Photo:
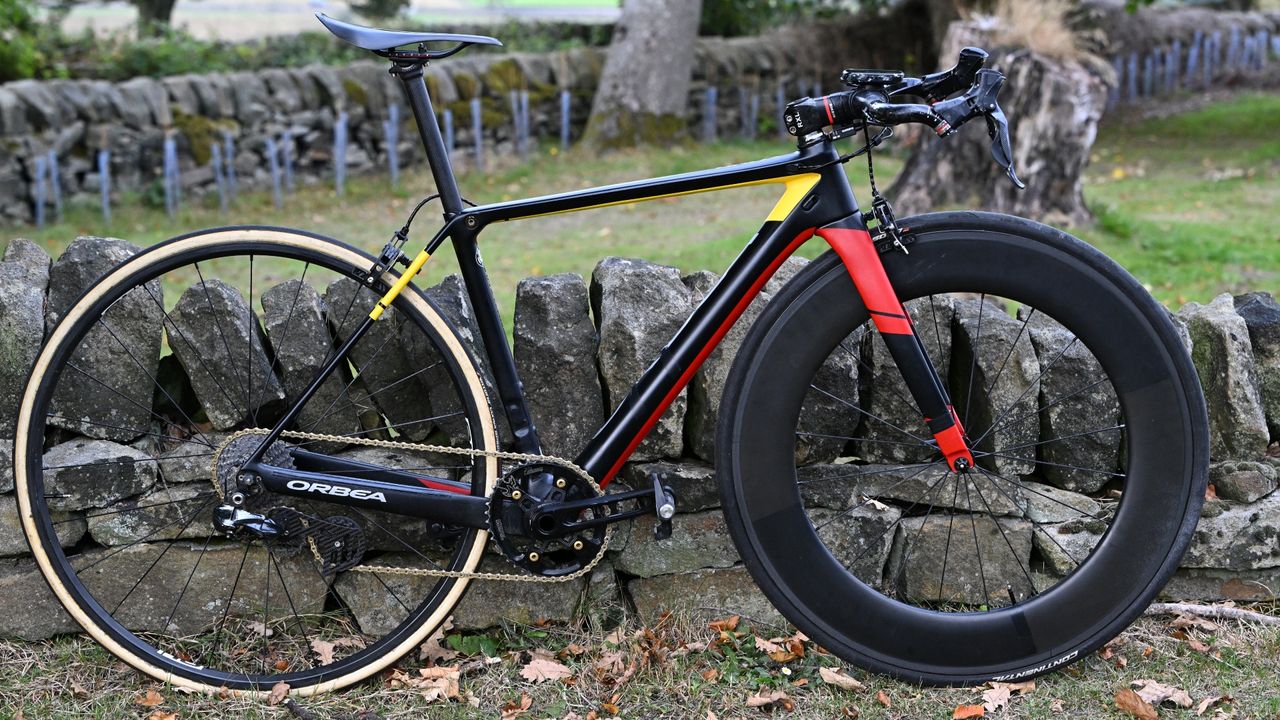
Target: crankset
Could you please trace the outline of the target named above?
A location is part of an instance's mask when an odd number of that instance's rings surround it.
[[[598,486],[580,477],[565,473],[563,468],[551,463],[530,463],[516,468],[504,477],[490,499],[490,522],[494,540],[510,562],[534,574],[551,577],[578,572],[603,551],[609,524],[655,512],[660,519],[654,535],[659,539],[669,538],[676,505],[674,493],[653,475],[653,489],[605,495],[599,492]],[[631,508],[624,507],[624,503],[635,503]]]

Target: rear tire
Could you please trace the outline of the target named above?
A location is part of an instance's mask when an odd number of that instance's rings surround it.
[[[948,328],[956,355],[941,340],[925,342],[934,358],[949,357],[951,394],[968,430],[979,466],[963,479],[949,471],[935,447],[912,439],[930,438],[922,421],[888,430],[861,399],[886,384],[866,385],[851,402],[821,388],[833,354],[869,369],[875,330],[845,268],[831,251],[809,265],[771,301],[739,351],[726,386],[717,438],[717,464],[728,527],[745,565],[766,596],[794,626],[846,661],[919,684],[963,684],[1031,677],[1079,659],[1112,638],[1138,616],[1173,573],[1191,538],[1204,495],[1208,454],[1207,417],[1196,373],[1167,313],[1133,278],[1091,246],[1052,228],[1019,218],[970,212],[932,214],[901,222],[913,238],[909,256],[895,251],[881,256],[899,299],[951,303],[971,313]],[[1057,432],[1046,441],[1044,428],[1102,419],[1061,417],[1063,409],[1087,416],[1087,406],[1046,395],[1055,362],[1045,335],[1037,335],[1040,372],[1017,401],[983,414],[983,386],[1001,381],[982,365],[971,322],[974,308],[1020,335],[988,357],[1007,359],[1032,333],[1062,330],[1035,317],[1043,312],[1072,334],[1055,336],[1087,348],[1114,392],[1119,422],[1080,433]],[[1065,461],[1045,448],[1073,449],[1067,435],[1112,437],[1113,466]],[[1090,507],[1078,519],[1031,508],[1047,495]],[[1022,574],[992,579],[983,564],[1007,548]],[[1095,533],[1065,569],[1051,543],[1072,545],[1067,533]],[[907,447],[902,467],[866,464],[865,456],[884,457],[877,443]],[[915,497],[903,491],[913,480],[900,471],[897,485],[867,477],[908,468],[926,480]],[[1019,416],[1030,419],[1031,441],[1000,440]],[[838,520],[864,523],[836,544],[826,526]],[[1066,473],[1082,471],[1105,475],[1082,491]],[[911,555],[932,520],[933,553]],[[914,318],[918,331],[930,320],[924,311]],[[999,306],[986,302],[992,294],[1013,301]],[[977,572],[959,565],[976,554]],[[849,547],[864,549],[851,561]]]

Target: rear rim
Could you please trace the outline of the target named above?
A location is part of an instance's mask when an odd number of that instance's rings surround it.
[[[400,576],[386,571],[322,573],[308,544],[215,536],[210,515],[227,486],[214,484],[212,460],[236,431],[269,427],[377,298],[351,274],[372,261],[344,246],[317,237],[247,228],[179,239],[139,257],[108,278],[109,288],[82,298],[56,332],[28,389],[30,415],[22,421],[25,477],[18,478],[23,503],[31,508],[28,531],[51,586],[87,630],[142,670],[183,684],[253,690],[284,681],[296,687],[335,687],[368,675],[423,639],[457,602],[465,581]],[[473,366],[438,314],[410,290],[356,347],[351,362],[308,403],[294,429],[354,439],[370,437],[472,448],[493,448],[492,423]],[[461,570],[474,567],[486,539],[482,531],[431,527],[423,521],[291,498],[263,497],[250,506],[257,513],[287,506],[317,518],[347,517],[359,526],[368,545],[366,564]],[[285,444],[275,462],[298,446],[470,484],[473,494],[486,494],[494,473],[491,461],[299,439]]]
[[[1072,254],[999,232],[919,232],[910,257],[885,255],[887,269],[954,401],[974,448],[977,467],[962,477],[947,469],[866,315],[843,268],[832,258],[804,289],[789,296],[751,350],[732,419],[740,448],[754,448],[749,462],[727,457],[726,508],[744,521],[734,535],[756,579],[792,621],[850,659],[917,680],[952,682],[1048,668],[1149,601],[1186,546],[1185,518],[1194,513],[1189,410],[1176,365],[1164,340],[1115,278]],[[792,438],[759,451],[771,433]]]

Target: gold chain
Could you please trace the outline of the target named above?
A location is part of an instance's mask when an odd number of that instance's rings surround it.
[[[363,445],[374,447],[467,456],[471,458],[484,457],[528,463],[544,463],[557,465],[571,471],[589,484],[599,496],[604,491],[584,469],[570,461],[554,456],[431,445],[295,431],[284,431],[280,436],[291,439]],[[606,528],[603,542],[598,552],[585,566],[570,574],[552,577],[530,574],[454,571],[436,569],[374,565],[359,565],[349,569],[353,572],[378,573],[408,576],[523,582],[560,583],[581,577],[592,571],[605,555],[615,526],[608,524]],[[246,429],[233,434],[222,444],[213,457],[211,479],[216,493],[220,500],[225,500],[218,474],[219,461],[222,453],[238,439],[250,435],[266,435],[270,431],[263,429]],[[313,539],[307,538],[316,562],[323,563]]]

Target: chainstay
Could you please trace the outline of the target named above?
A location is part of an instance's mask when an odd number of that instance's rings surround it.
[[[553,464],[569,470],[587,482],[601,496],[604,492],[597,482],[582,468],[571,461],[555,456],[432,445],[285,430],[280,436],[291,439],[362,445],[392,449],[458,455],[474,458],[482,457],[519,462]],[[379,573],[408,576],[516,582],[559,583],[576,579],[590,573],[604,557],[615,527],[611,524],[606,526],[605,536],[598,553],[582,568],[566,575],[552,577],[530,574],[461,571],[381,565],[360,565],[350,568],[347,572]],[[263,429],[246,429],[235,433],[224,441],[212,459],[211,480],[218,498],[225,501],[223,490],[217,474],[222,452],[241,437],[252,435],[266,435],[270,431]],[[314,560],[323,567],[323,560],[312,538],[307,538]],[[499,485],[495,481],[495,486],[485,498],[489,501]]]

